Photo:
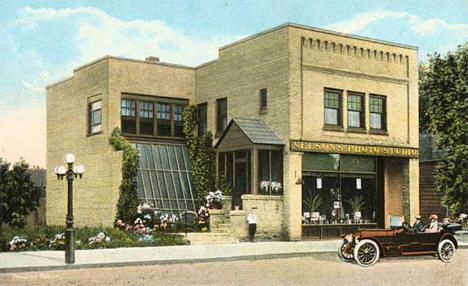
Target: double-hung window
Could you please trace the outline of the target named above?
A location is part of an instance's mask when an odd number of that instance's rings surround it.
[[[384,96],[370,95],[369,100],[370,123],[370,128],[376,130],[386,130],[386,99]]]
[[[182,105],[175,104],[173,109],[174,127],[174,136],[179,137],[184,137],[183,129],[184,125],[183,118],[183,114],[184,106]]]
[[[102,120],[102,101],[100,100],[96,101],[89,104],[88,117],[89,115],[88,122],[88,134],[92,134],[100,132],[102,129],[102,124],[101,126]]]
[[[347,99],[347,109],[348,127],[355,128],[365,128],[365,123],[364,110],[365,112],[364,103],[364,95],[359,93],[354,93],[348,92]]]
[[[122,133],[135,134],[136,134],[136,102],[133,100],[122,100],[121,103],[121,125]]]
[[[330,125],[341,126],[341,98],[342,94],[341,91],[329,90],[325,90],[324,97],[324,109],[325,107],[324,116],[324,121],[325,125]]]
[[[227,126],[227,98],[220,98],[222,99],[217,99],[217,131],[218,133],[222,133],[225,129]]]
[[[159,103],[158,101],[157,106],[157,118],[158,122],[157,127],[157,135],[160,136],[171,136],[171,105],[166,103]]]
[[[205,103],[198,105],[198,118],[199,122],[198,127],[198,136],[201,136],[207,132],[207,104]]]
[[[152,101],[140,101],[138,102],[139,108],[139,116],[140,134],[143,135],[153,135],[154,124],[153,111],[154,106]]]

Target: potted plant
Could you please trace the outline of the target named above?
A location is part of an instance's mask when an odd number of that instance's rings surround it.
[[[319,194],[313,194],[315,195],[307,196],[304,201],[304,202],[306,206],[309,210],[311,214],[311,216],[310,214],[311,219],[318,219],[320,216],[320,212],[319,214],[318,210],[323,204],[323,200],[320,196]]]
[[[354,221],[356,222],[360,222],[361,216],[361,211],[365,203],[364,197],[361,195],[357,195],[345,201],[350,205],[350,206],[354,213]]]

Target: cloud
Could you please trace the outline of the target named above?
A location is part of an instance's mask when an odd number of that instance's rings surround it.
[[[236,40],[244,36],[239,35],[227,36],[215,36],[208,38],[197,38],[171,27],[162,21],[154,20],[150,21],[136,20],[122,20],[114,17],[97,8],[89,7],[57,9],[51,8],[36,8],[26,7],[21,11],[20,16],[14,23],[23,27],[35,27],[38,23],[49,22],[73,21],[76,29],[75,44],[80,51],[75,60],[76,65],[80,65],[106,55],[122,56],[132,58],[143,59],[151,55],[160,57],[162,61],[187,65],[197,65],[217,57],[218,47]]]
[[[368,12],[359,14],[350,19],[331,24],[327,28],[346,33],[356,33],[376,22],[385,18],[399,18],[409,22],[409,28],[413,31],[420,34],[434,34],[443,31],[448,31],[452,33],[455,33],[460,36],[466,36],[468,33],[468,23],[458,24],[450,24],[443,20],[434,18],[432,19],[424,19],[419,16],[405,12],[394,12],[388,11],[386,12]]]
[[[26,81],[22,81],[21,83],[23,87],[24,87],[29,90],[34,94],[37,95],[43,95],[45,91],[45,90],[43,86],[39,86]]]

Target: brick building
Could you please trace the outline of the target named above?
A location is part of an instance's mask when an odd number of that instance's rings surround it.
[[[284,235],[293,240],[308,236],[335,235],[354,226],[388,227],[392,215],[412,220],[419,211],[418,113],[417,48],[409,46],[288,23],[254,35],[219,48],[219,58],[195,67],[190,67],[160,62],[158,58],[150,57],[144,61],[107,56],[75,69],[72,77],[47,86],[47,224],[63,224],[66,211],[66,194],[51,170],[63,161],[63,154],[72,151],[88,170],[82,180],[76,181],[75,204],[75,220],[78,225],[111,225],[115,217],[121,174],[121,153],[114,151],[108,140],[114,127],[121,127],[125,136],[139,148],[141,155],[139,186],[139,200],[153,202],[160,209],[173,212],[196,209],[190,166],[181,132],[183,106],[197,104],[201,120],[200,133],[208,130],[214,133],[217,153],[217,173],[224,173],[236,192],[234,201],[246,208],[258,206],[259,233]],[[245,219],[243,211],[232,211],[231,220],[233,232],[244,236]],[[282,191],[272,194],[260,186],[269,182],[281,183]],[[310,210],[309,200],[320,196],[322,204]],[[360,197],[364,200],[359,211],[350,202]],[[354,212],[362,215],[354,218]]]

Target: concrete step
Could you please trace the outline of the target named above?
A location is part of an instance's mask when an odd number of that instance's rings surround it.
[[[218,226],[216,227],[221,228],[229,228],[227,229],[231,228],[232,224],[228,222],[224,222],[226,223],[222,223],[218,224]]]
[[[228,228],[222,227],[222,228],[220,227],[218,228],[212,229],[212,233],[229,233],[230,231],[230,229]]]

